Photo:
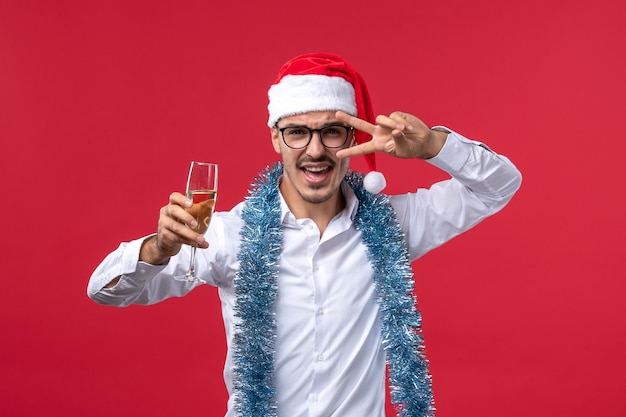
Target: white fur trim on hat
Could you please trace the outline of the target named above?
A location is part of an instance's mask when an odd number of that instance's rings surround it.
[[[296,75],[287,74],[279,82],[271,86],[268,92],[269,101],[268,108],[269,114],[268,127],[274,127],[280,118],[313,111],[342,111],[356,117],[357,111],[354,86],[343,78],[316,74]]]

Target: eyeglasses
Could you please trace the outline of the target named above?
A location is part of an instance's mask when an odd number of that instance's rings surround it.
[[[312,129],[306,126],[291,126],[280,128],[276,127],[280,132],[285,145],[293,149],[301,149],[307,147],[312,139],[314,131],[318,133],[323,146],[327,148],[339,148],[344,146],[347,141],[350,132],[354,131],[353,127],[341,125],[329,125],[318,129]]]

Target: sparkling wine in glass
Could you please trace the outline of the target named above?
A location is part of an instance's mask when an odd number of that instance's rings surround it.
[[[207,231],[213,212],[217,194],[218,167],[215,163],[191,162],[187,183],[186,192],[187,197],[193,202],[192,206],[186,210],[194,216],[198,224],[195,230],[202,235]],[[197,277],[195,271],[196,245],[192,245],[191,254],[189,267],[185,275],[175,277],[176,280],[191,282],[206,282]]]

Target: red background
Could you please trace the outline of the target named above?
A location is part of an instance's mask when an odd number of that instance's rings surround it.
[[[159,210],[171,191],[183,189],[190,159],[215,161],[221,165],[218,210],[228,210],[243,197],[254,174],[278,157],[271,149],[266,122],[266,91],[283,61],[303,52],[328,51],[344,55],[367,78],[377,114],[399,109],[419,115],[428,125],[444,124],[509,156],[525,175],[521,191],[504,211],[414,264],[439,416],[624,416],[626,285],[622,258],[625,227],[623,173],[626,131],[623,120],[626,85],[626,4],[622,1],[418,1],[322,0],[308,4],[284,0],[267,2],[0,0],[0,125],[2,299],[0,306],[0,416],[222,416],[226,400],[221,374],[225,348],[217,291],[206,286],[185,297],[150,307],[110,308],[95,305],[84,294],[89,275],[102,258],[120,242],[154,231]],[[419,161],[399,161],[381,155],[378,162],[390,183],[387,192],[402,192],[428,185],[446,175]]]

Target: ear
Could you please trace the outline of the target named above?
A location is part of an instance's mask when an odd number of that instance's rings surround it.
[[[276,153],[280,154],[281,153],[280,144],[280,134],[277,128],[271,128],[271,136],[272,144]]]

